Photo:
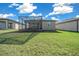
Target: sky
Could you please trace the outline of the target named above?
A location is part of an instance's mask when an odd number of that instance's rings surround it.
[[[79,3],[0,3],[0,18],[8,18],[18,21],[18,17],[21,16],[41,16],[44,18],[42,19],[53,20],[62,21],[67,19],[74,18],[78,18],[79,16]]]

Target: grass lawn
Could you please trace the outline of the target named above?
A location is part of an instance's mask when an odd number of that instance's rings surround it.
[[[10,56],[14,55],[12,56],[18,55],[16,56],[20,55],[20,56],[24,55],[28,55],[32,56],[34,55],[36,56],[39,55],[37,56],[42,55],[44,56],[44,55],[48,56],[61,55],[79,55],[79,33],[75,32],[60,31],[54,32],[15,32],[15,30],[0,30],[0,55],[12,55]]]

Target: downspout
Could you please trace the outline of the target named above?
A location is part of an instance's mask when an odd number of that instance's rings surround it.
[[[77,33],[78,31],[78,18],[77,20]]]

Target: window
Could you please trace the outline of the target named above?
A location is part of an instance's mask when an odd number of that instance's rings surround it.
[[[48,26],[51,26],[51,22],[48,22]]]

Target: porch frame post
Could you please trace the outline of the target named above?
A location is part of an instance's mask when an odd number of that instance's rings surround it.
[[[6,29],[8,29],[8,20],[6,20]]]

